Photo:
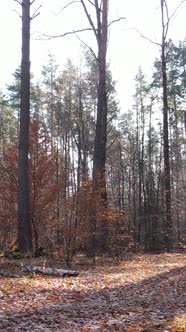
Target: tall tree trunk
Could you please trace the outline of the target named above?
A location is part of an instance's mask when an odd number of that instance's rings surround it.
[[[166,209],[165,214],[166,212],[164,232],[165,249],[170,250],[172,246],[172,228],[171,207],[171,193],[170,172],[170,168],[169,145],[169,139],[168,116],[168,103],[167,80],[166,57],[166,38],[168,26],[167,27],[168,21],[165,25],[164,18],[165,14],[164,12],[166,3],[165,0],[160,0],[161,2],[162,27],[162,41],[161,50],[162,72],[163,95],[163,131],[164,153],[164,170],[165,192],[165,201]]]
[[[29,197],[29,187],[28,164],[29,142],[29,133],[30,111],[30,0],[22,0],[22,51],[21,74],[21,93],[20,116],[19,148],[18,173],[18,246],[20,251],[23,252],[32,251],[32,236],[30,220]]]
[[[90,3],[95,7],[97,26],[95,26],[89,13],[84,0],[81,0],[82,5],[90,25],[92,28],[95,35],[98,47],[98,62],[99,70],[98,93],[97,115],[96,124],[96,129],[94,147],[93,162],[92,185],[92,200],[90,210],[90,236],[88,254],[94,258],[96,249],[97,247],[101,253],[105,249],[107,236],[106,217],[100,217],[100,211],[98,211],[98,205],[100,205],[101,210],[103,210],[102,216],[104,215],[107,207],[107,197],[105,173],[106,155],[107,131],[107,105],[106,82],[106,62],[107,46],[108,24],[108,8],[109,0],[103,0],[101,1],[95,0]],[[98,230],[99,234],[96,240],[96,233]]]
[[[107,46],[108,12],[108,0],[103,0],[102,15],[102,19],[100,29],[98,32],[98,52],[99,72],[98,95],[97,115],[96,128],[95,142],[94,146],[93,165],[93,196],[98,194],[98,197],[101,201],[101,205],[104,211],[107,207],[107,195],[105,174],[106,154],[107,132],[107,106],[106,83],[106,60]],[[106,245],[107,231],[106,221],[105,218],[101,218],[98,225],[99,233],[97,241],[97,245],[100,251],[104,250]],[[99,26],[99,20],[98,22],[98,28]]]

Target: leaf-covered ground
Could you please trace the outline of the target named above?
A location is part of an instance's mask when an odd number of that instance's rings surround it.
[[[83,269],[78,277],[62,278],[55,278],[38,275],[29,275],[18,278],[0,278],[0,331],[5,332],[30,331],[34,332],[43,331],[59,332],[64,331],[85,331],[128,331],[133,332],[142,331],[150,332],[159,331],[186,332],[186,254],[162,254],[160,255],[135,255],[129,260],[124,261],[114,266],[104,264],[95,268]],[[6,261],[0,264],[0,270],[8,270],[11,264]]]

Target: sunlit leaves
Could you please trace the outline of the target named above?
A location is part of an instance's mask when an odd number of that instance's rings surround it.
[[[154,332],[162,331],[173,332],[185,332],[184,301],[185,275],[185,257],[181,254],[163,254],[159,255],[138,255],[130,257],[116,266],[107,264],[105,258],[100,258],[98,266],[94,269],[85,267],[77,278],[58,278],[44,277],[36,274],[34,278],[27,276],[17,279],[1,278],[0,289],[0,304],[1,308],[0,319],[0,329],[7,331],[11,330],[20,331],[32,327],[32,330],[72,331],[89,331]],[[11,262],[0,264],[1,269],[11,270]]]

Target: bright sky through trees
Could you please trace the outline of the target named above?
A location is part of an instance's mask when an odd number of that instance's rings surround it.
[[[161,41],[161,27],[160,4],[160,0],[129,0],[110,0],[110,21],[122,17],[126,17],[126,19],[112,25],[110,32],[109,48],[108,57],[111,63],[111,67],[114,78],[117,82],[118,97],[124,107],[129,106],[133,84],[133,79],[140,64],[145,73],[149,74],[154,57],[158,55],[158,46],[152,44],[140,36],[135,29],[137,29],[143,34],[156,42]],[[81,4],[77,2],[62,11],[62,8],[70,1],[62,0],[36,0],[34,5],[36,9],[41,4],[40,14],[32,23],[32,35],[31,54],[32,64],[31,69],[35,76],[38,77],[42,66],[46,63],[48,52],[54,54],[59,64],[65,63],[68,56],[78,64],[80,63],[80,55],[81,49],[80,42],[76,36],[70,36],[47,41],[38,40],[38,35],[43,33],[54,35],[58,35],[68,31],[89,27],[83,12]],[[1,44],[0,63],[0,88],[4,88],[6,84],[10,83],[12,79],[11,75],[20,64],[21,38],[21,23],[17,12],[20,12],[19,4],[12,0],[0,0],[0,40]],[[170,24],[169,37],[176,41],[183,40],[185,36],[185,30],[186,2],[184,2],[173,19]],[[94,37],[91,41],[91,32],[86,32],[78,35],[82,40],[94,47]],[[168,0],[170,16],[181,1],[177,0]]]

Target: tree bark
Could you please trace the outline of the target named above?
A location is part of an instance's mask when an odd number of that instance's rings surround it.
[[[165,213],[166,215],[165,220],[164,235],[165,249],[171,250],[172,246],[172,229],[171,206],[171,193],[170,172],[170,168],[169,145],[169,138],[168,115],[168,103],[167,80],[166,57],[166,38],[168,26],[168,21],[165,25],[164,18],[165,0],[161,0],[161,4],[162,26],[162,41],[161,50],[162,72],[163,95],[163,126],[164,158],[164,170],[165,192],[165,203],[166,209]]]
[[[102,20],[103,21],[99,22],[99,15],[97,11],[98,21],[98,53],[99,71],[98,94],[97,116],[96,127],[95,141],[94,145],[93,166],[93,198],[95,202],[94,196],[97,196],[103,208],[103,213],[107,206],[107,198],[106,181],[105,174],[106,154],[107,132],[107,106],[106,83],[106,57],[107,51],[108,17],[108,0],[103,0],[102,11]],[[100,251],[104,251],[106,246],[107,232],[106,219],[102,217],[98,225],[99,233],[97,240],[97,246]]]
[[[30,111],[30,0],[22,0],[22,51],[21,74],[21,92],[20,115],[20,123],[18,161],[18,246],[20,252],[26,252],[32,250],[32,236],[30,219],[29,202],[29,187],[28,164],[29,142],[29,133]]]
[[[83,8],[96,39],[98,48],[98,65],[99,69],[98,92],[97,114],[95,139],[94,144],[93,164],[92,181],[92,200],[90,206],[90,237],[88,245],[88,255],[94,257],[97,248],[100,253],[104,250],[106,245],[107,231],[105,214],[107,207],[107,196],[105,172],[106,156],[107,130],[107,104],[106,81],[106,62],[107,46],[108,24],[108,8],[109,0],[102,0],[99,5],[98,0],[94,0],[91,4],[95,7],[97,26],[95,26],[89,13],[84,0],[81,0]],[[100,208],[102,211],[101,213],[103,217],[100,217]]]
[[[59,269],[46,267],[38,266],[33,266],[27,265],[29,266],[25,266],[21,269],[25,272],[38,273],[40,273],[46,275],[56,276],[59,277],[74,276],[78,276],[79,274],[79,272],[78,271],[68,270]]]

